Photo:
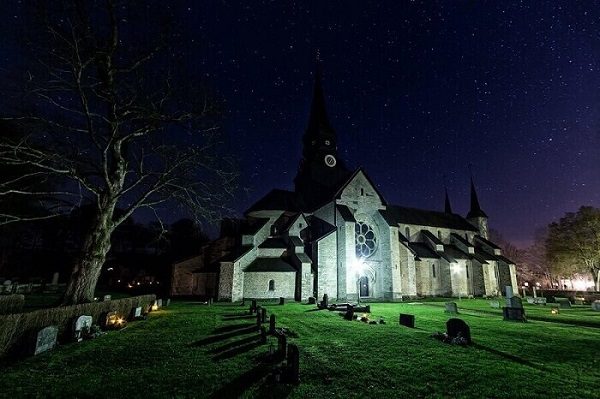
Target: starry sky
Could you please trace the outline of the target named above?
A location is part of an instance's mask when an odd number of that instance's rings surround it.
[[[443,210],[445,179],[454,211],[465,216],[469,205],[469,163],[472,167],[482,209],[489,215],[489,226],[520,247],[531,243],[536,229],[583,205],[600,206],[600,8],[592,2],[430,1],[248,1],[179,1],[177,16],[191,48],[187,59],[196,73],[203,75],[225,101],[227,112],[224,122],[228,149],[239,159],[241,191],[231,206],[240,214],[272,188],[291,189],[301,154],[301,138],[306,126],[311,99],[315,55],[318,49],[322,63],[324,88],[330,120],[337,133],[339,154],[350,167],[363,166],[389,204]],[[5,12],[4,22],[13,16]]]

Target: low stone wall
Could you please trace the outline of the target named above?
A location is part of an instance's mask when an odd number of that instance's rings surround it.
[[[17,313],[22,311],[24,306],[24,295],[20,294],[12,294],[10,295],[0,295],[0,315],[8,314]]]
[[[549,304],[553,302],[553,298],[556,297],[569,298],[571,302],[575,302],[575,298],[584,298],[586,303],[590,303],[596,300],[600,300],[600,291],[586,291],[564,290],[559,290],[537,289],[537,296],[542,296],[548,299]],[[527,296],[533,296],[533,291],[531,287],[527,291]],[[522,294],[522,289],[520,289],[520,294]]]
[[[73,320],[80,315],[91,315],[95,325],[103,312],[115,311],[126,318],[130,315],[132,308],[140,306],[146,313],[151,304],[157,297],[153,294],[99,302],[95,302],[69,306],[56,307],[29,312],[4,315],[0,315],[0,357],[8,355],[21,353],[31,333],[51,325],[59,327],[59,342],[67,342]]]

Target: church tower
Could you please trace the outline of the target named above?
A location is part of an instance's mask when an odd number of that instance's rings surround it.
[[[337,137],[328,119],[322,86],[320,66],[317,60],[313,95],[308,125],[303,137],[303,153],[298,172],[294,180],[295,190],[300,196],[307,207],[317,206],[331,197],[350,175],[342,160],[338,158],[337,147]]]
[[[479,234],[484,238],[487,239],[489,238],[488,229],[488,217],[485,212],[481,208],[478,199],[473,180],[473,178],[471,175],[471,198],[470,209],[467,215],[466,219],[475,227],[479,230]]]
[[[447,188],[445,186],[445,205],[444,212],[448,214],[452,214],[451,204],[450,201]]]

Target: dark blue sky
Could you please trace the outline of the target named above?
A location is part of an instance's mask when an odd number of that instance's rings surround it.
[[[188,69],[205,76],[225,100],[228,112],[225,123],[229,149],[239,158],[242,190],[233,206],[240,213],[273,187],[291,189],[301,153],[301,137],[306,126],[312,88],[314,53],[319,48],[323,65],[325,94],[331,121],[338,135],[339,152],[349,166],[363,166],[390,204],[443,210],[443,175],[446,179],[454,211],[465,215],[468,208],[468,163],[472,163],[481,205],[490,218],[489,225],[520,246],[531,242],[535,229],[582,205],[600,206],[600,8],[592,2],[552,2],[464,1],[458,2],[354,1],[274,2],[178,1],[181,26],[189,37]],[[15,23],[9,11],[2,16],[3,23]],[[6,62],[10,56],[4,51],[0,55]]]

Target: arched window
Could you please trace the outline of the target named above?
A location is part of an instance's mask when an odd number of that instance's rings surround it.
[[[268,290],[270,291],[274,291],[275,289],[275,284],[274,280],[269,280],[268,286]]]
[[[377,247],[377,238],[373,229],[371,226],[363,222],[357,222],[355,225],[355,249],[357,258],[361,259],[370,257],[375,251]]]
[[[407,226],[405,229],[405,234],[406,238],[410,241],[410,228]]]
[[[442,238],[442,235],[441,230],[438,230],[438,238],[441,242]]]
[[[466,277],[469,278],[469,268],[467,264],[466,267]]]
[[[433,278],[436,278],[436,273],[435,264],[432,263],[431,265],[432,267],[432,274]]]

